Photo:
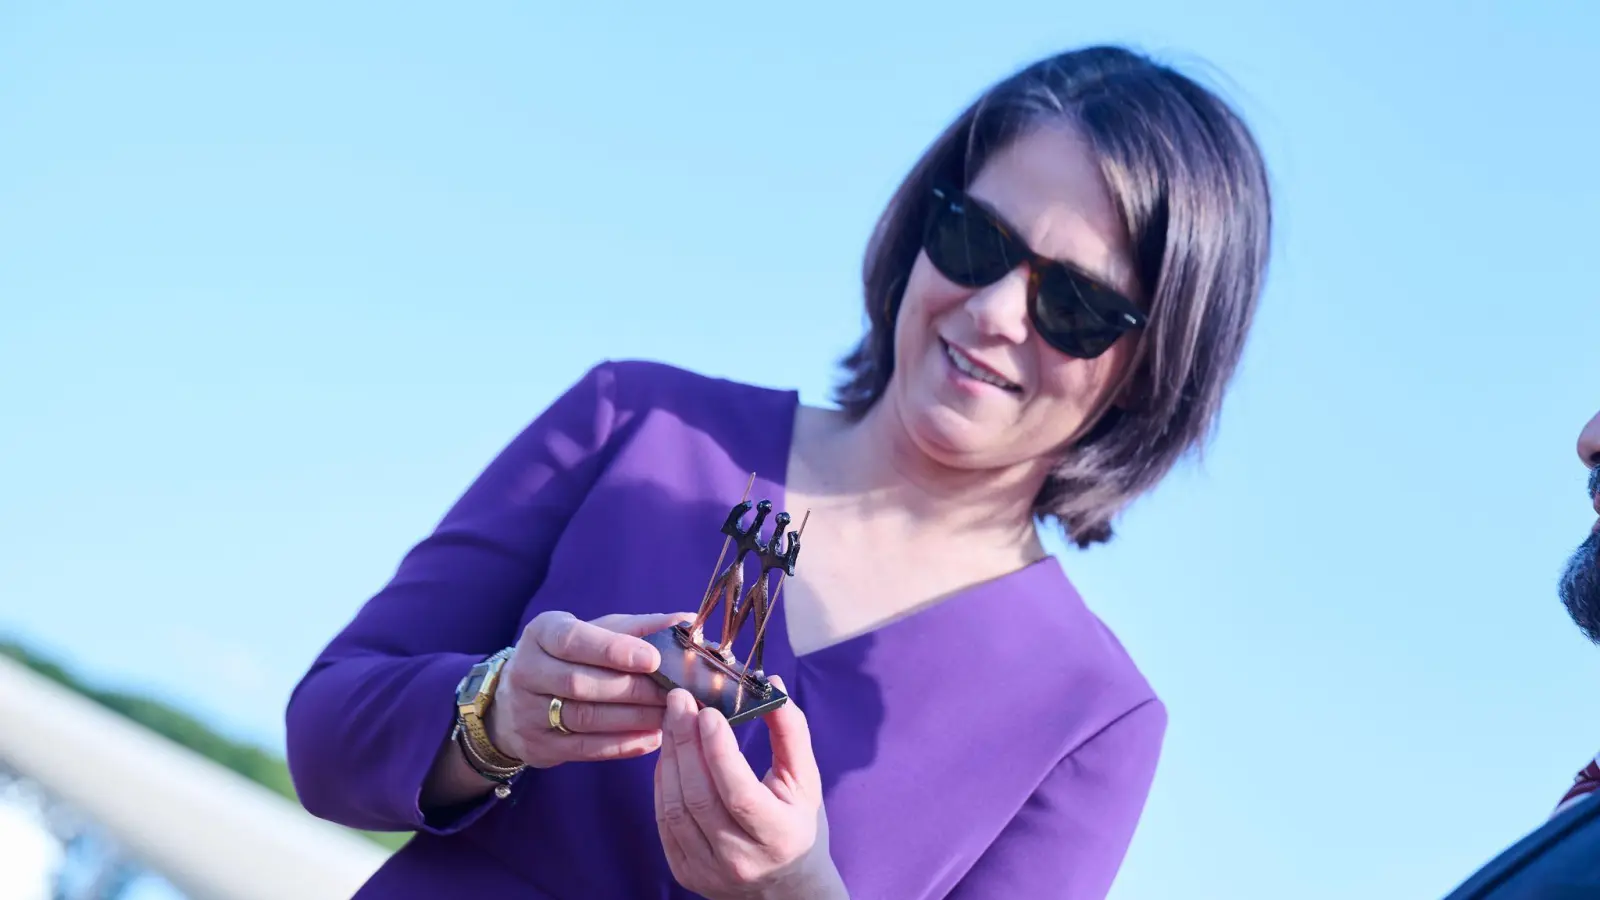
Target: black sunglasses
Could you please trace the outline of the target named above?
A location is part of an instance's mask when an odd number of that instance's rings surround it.
[[[1091,359],[1102,355],[1127,331],[1145,326],[1147,317],[1126,297],[1074,267],[1037,254],[999,218],[955,189],[935,188],[922,246],[933,266],[948,280],[968,288],[980,288],[997,282],[1019,266],[1026,265],[1029,271],[1027,290],[1029,317],[1034,329],[1048,345],[1074,358]]]

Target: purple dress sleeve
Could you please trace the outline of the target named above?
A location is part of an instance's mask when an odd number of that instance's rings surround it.
[[[1101,900],[1107,895],[1132,838],[1154,776],[1167,722],[1165,706],[1151,698],[1129,711],[1079,747],[1054,768],[949,896],[953,900],[988,900],[1014,897]]]
[[[536,419],[487,467],[432,532],[405,555],[393,576],[321,653],[290,696],[286,717],[288,765],[301,803],[316,816],[359,829],[451,833],[467,826],[493,804],[489,798],[444,825],[426,821],[418,803],[422,783],[454,724],[454,688],[470,666],[514,641],[530,598],[543,581],[555,543],[605,464],[605,449],[618,422],[615,369],[604,363],[592,369]]]

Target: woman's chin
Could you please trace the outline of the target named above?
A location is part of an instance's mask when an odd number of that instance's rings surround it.
[[[955,468],[982,468],[984,459],[992,448],[987,429],[954,411],[944,406],[930,406],[916,411],[906,422],[913,443],[935,462]]]

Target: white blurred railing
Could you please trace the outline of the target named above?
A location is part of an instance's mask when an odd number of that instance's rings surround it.
[[[289,800],[142,727],[5,657],[0,660],[0,760],[99,824],[132,854],[194,900],[347,900],[384,860],[386,852],[361,836],[313,818]]]

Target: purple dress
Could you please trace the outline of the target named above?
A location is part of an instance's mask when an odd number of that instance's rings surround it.
[[[561,608],[587,620],[604,614],[692,611],[704,591],[722,539],[717,530],[754,471],[752,499],[769,498],[780,511],[798,394],[717,380],[651,362],[613,362],[595,366],[511,443],[318,658],[292,695],[287,711],[288,758],[300,801],[317,816],[356,828],[419,832],[369,882],[358,898],[496,897],[589,900],[692,897],[670,875],[657,835],[652,798],[654,755],[607,763],[577,763],[523,773],[508,800],[489,799],[445,824],[426,820],[418,807],[419,788],[453,723],[454,687],[471,665],[512,642],[537,612]],[[765,669],[781,676],[809,720],[824,784],[833,858],[854,898],[1103,898],[1135,830],[1155,770],[1166,722],[1165,709],[1111,632],[1088,610],[1053,557],[973,588],[873,632],[797,657],[789,645],[781,601],[769,624]],[[735,730],[758,776],[772,759],[764,724],[752,721]],[[752,629],[746,626],[738,651],[747,654]]]

